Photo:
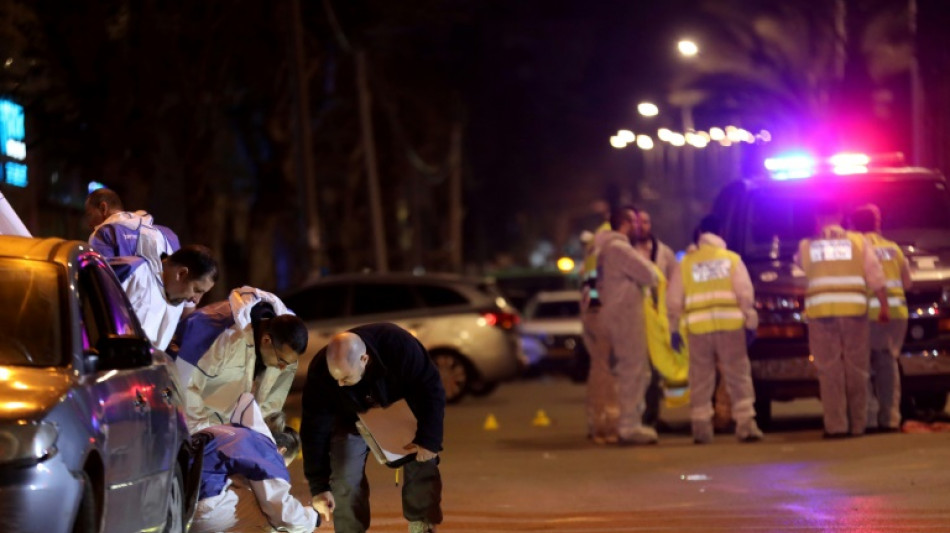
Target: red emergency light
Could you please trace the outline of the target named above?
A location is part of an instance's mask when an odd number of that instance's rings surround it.
[[[770,177],[775,180],[786,180],[810,178],[820,171],[825,171],[837,175],[850,175],[867,173],[872,166],[884,167],[905,166],[903,154],[895,153],[871,156],[863,153],[845,152],[821,159],[806,153],[791,153],[771,158],[765,159],[765,167],[770,173]]]

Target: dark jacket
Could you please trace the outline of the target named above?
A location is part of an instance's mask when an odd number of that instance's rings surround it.
[[[366,345],[369,360],[361,381],[352,386],[340,387],[330,374],[326,361],[326,347],[320,350],[310,364],[302,398],[302,412],[301,433],[305,473],[313,495],[329,490],[330,466],[330,439],[336,427],[354,433],[358,413],[364,412],[372,407],[385,407],[404,398],[418,421],[414,443],[423,448],[437,452],[442,450],[445,395],[439,373],[422,344],[407,331],[393,324],[377,323],[357,327],[348,331],[358,335]]]

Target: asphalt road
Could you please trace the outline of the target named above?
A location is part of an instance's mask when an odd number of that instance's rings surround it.
[[[672,427],[654,447],[602,447],[587,442],[583,408],[584,388],[562,379],[546,378],[505,384],[487,398],[469,398],[447,409],[445,447],[442,459],[444,523],[440,533],[555,531],[571,533],[757,531],[782,532],[871,532],[950,531],[950,432],[870,435],[854,439],[828,441],[821,438],[820,404],[816,401],[801,401],[775,405],[776,425],[762,443],[740,444],[730,435],[717,435],[714,444],[702,446],[691,443],[685,407],[665,411],[663,417]],[[393,471],[372,462],[368,467],[372,491],[373,532],[406,532]],[[296,495],[310,501],[299,460],[290,465]],[[299,414],[299,396],[288,399],[288,415]],[[552,423],[548,426],[532,425],[540,409]],[[498,430],[484,430],[484,424],[490,414],[498,421]]]

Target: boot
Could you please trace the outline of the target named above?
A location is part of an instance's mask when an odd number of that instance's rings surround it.
[[[624,445],[643,445],[656,444],[658,440],[658,436],[656,430],[650,427],[641,425],[625,435],[620,435],[619,440],[619,444]]]
[[[713,437],[714,431],[712,422],[709,420],[701,421],[693,420],[691,426],[693,438],[695,444],[709,444],[713,442]]]
[[[750,419],[737,423],[736,434],[737,439],[741,442],[756,442],[762,440],[764,436],[763,432],[758,427],[754,418],[750,418]]]

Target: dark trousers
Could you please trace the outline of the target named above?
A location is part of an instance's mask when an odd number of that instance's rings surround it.
[[[369,501],[370,489],[365,473],[365,466],[370,449],[359,435],[338,429],[333,435],[331,443],[331,489],[336,505],[333,515],[334,529],[337,533],[363,533],[370,528],[370,506]],[[431,524],[442,523],[441,499],[442,485],[437,459],[425,462],[412,461],[404,465],[404,481],[402,492],[403,514],[408,521],[425,521]]]

